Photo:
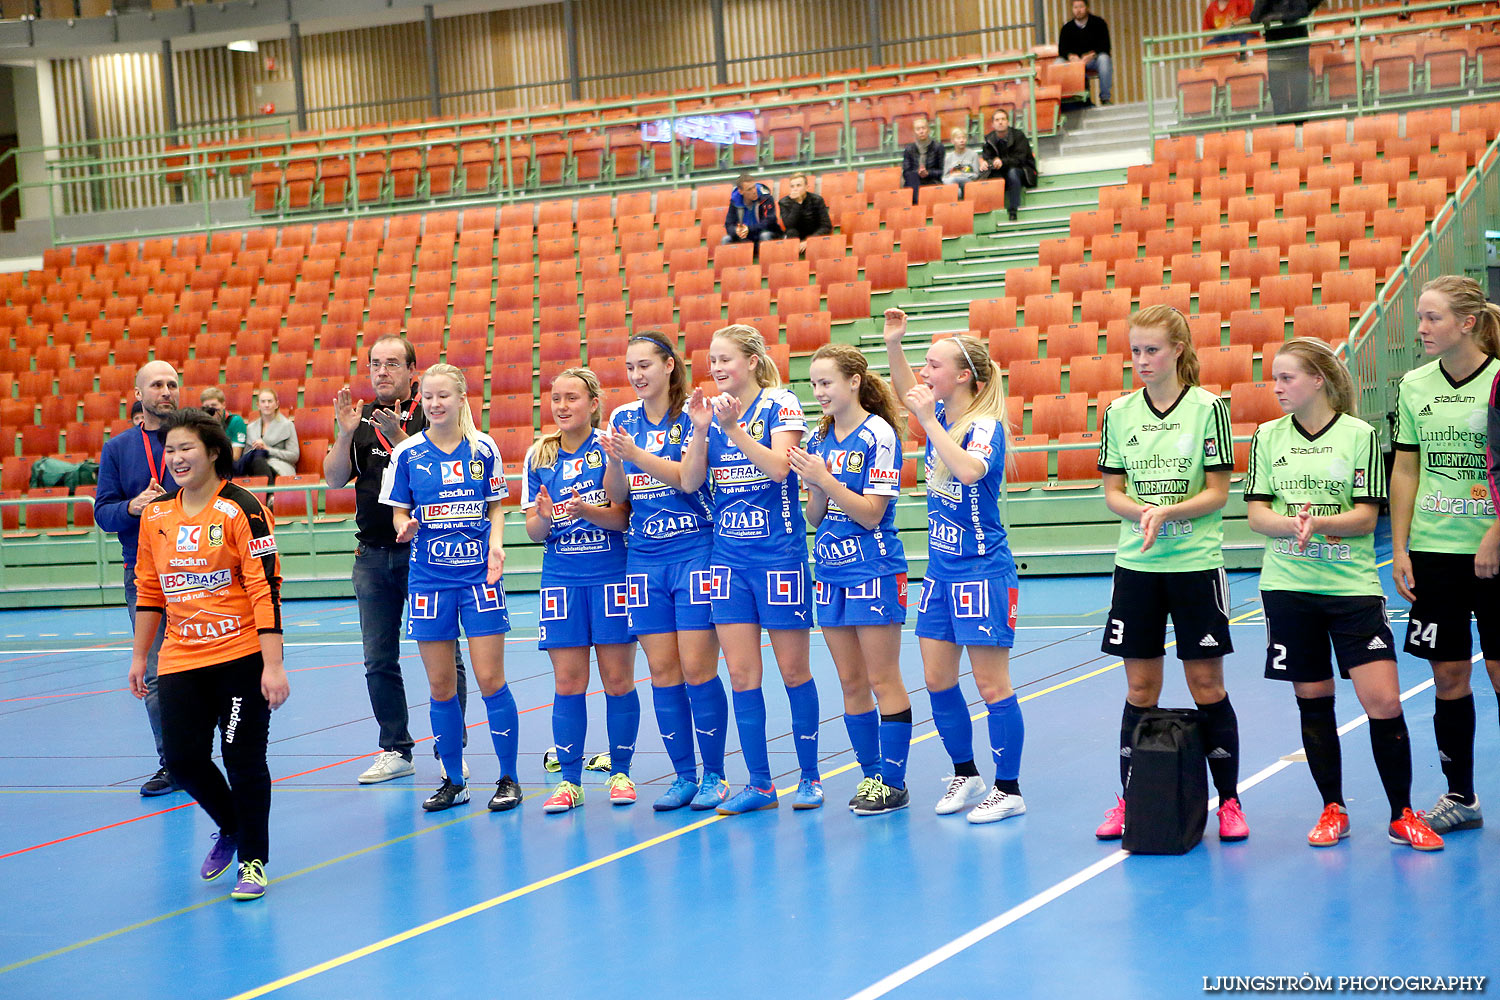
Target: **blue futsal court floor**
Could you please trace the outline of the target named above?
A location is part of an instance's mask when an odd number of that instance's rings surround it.
[[[423,675],[414,647],[403,648],[419,774],[364,788],[353,781],[376,749],[352,601],[291,601],[285,610],[292,699],[272,717],[271,889],[258,904],[229,901],[230,876],[206,885],[196,875],[214,827],[184,793],[143,800],[136,789],[155,768],[144,711],[125,689],[129,641],[123,609],[0,613],[0,875],[6,916],[0,928],[0,998],[455,997],[1106,997],[1199,996],[1219,976],[1490,976],[1499,969],[1500,867],[1496,827],[1450,835],[1444,851],[1424,855],[1386,842],[1386,809],[1359,705],[1347,681],[1337,691],[1353,836],[1336,848],[1314,851],[1304,840],[1321,807],[1298,751],[1301,738],[1290,686],[1262,679],[1263,641],[1255,574],[1231,574],[1235,651],[1225,670],[1242,729],[1242,799],[1252,833],[1247,843],[1219,845],[1213,816],[1204,843],[1185,857],[1128,857],[1091,836],[1117,789],[1116,744],[1124,671],[1097,650],[1110,587],[1107,578],[1024,579],[1012,675],[1023,700],[1027,733],[1021,780],[1029,814],[984,828],[932,813],[949,766],[930,721],[915,637],[906,632],[902,661],[917,720],[909,777],[914,807],[891,817],[856,818],[843,806],[857,783],[835,672],[819,635],[813,634],[813,665],[821,696],[825,809],[724,818],[649,808],[671,776],[652,715],[644,655],[638,658],[643,723],[634,770],[641,803],[611,809],[598,774],[586,774],[587,805],[568,815],[543,814],[552,686],[548,659],[534,648],[536,596],[516,596],[507,671],[522,711],[522,808],[496,816],[484,808],[496,774],[477,695],[470,705],[474,802],[445,813],[423,814],[419,803],[436,785]],[[1431,732],[1433,693],[1426,663],[1400,659],[1414,758],[1414,806],[1427,809],[1444,788]],[[1478,791],[1500,809],[1500,741],[1494,692],[1476,663]],[[797,781],[785,697],[778,680],[767,684],[773,770],[786,790]],[[1169,658],[1163,705],[1189,704],[1179,668]],[[590,697],[590,749],[603,749],[603,696]],[[731,736],[730,782],[745,780]],[[969,678],[963,681],[976,715],[984,710]],[[1391,601],[1399,638],[1406,605]]]

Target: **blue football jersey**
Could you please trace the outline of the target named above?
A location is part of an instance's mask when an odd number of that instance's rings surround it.
[[[629,557],[633,565],[664,565],[678,562],[711,547],[713,538],[712,494],[707,482],[694,492],[686,493],[659,481],[634,464],[625,462],[624,470],[629,489],[631,516],[627,534]],[[617,408],[611,416],[611,431],[631,436],[641,449],[669,461],[680,462],[692,429],[690,420],[685,410],[674,419],[666,415],[660,424],[651,424],[640,399]]]
[[[586,585],[622,581],[625,574],[625,533],[606,529],[577,517],[555,517],[545,542],[541,586]],[[600,507],[608,503],[604,488],[606,456],[596,432],[592,430],[578,450],[567,452],[560,447],[552,464],[542,468],[534,468],[535,445],[527,454],[525,460],[526,478],[522,506],[525,511],[535,506],[540,488],[545,486],[554,504],[570,497],[575,490],[583,501]]]
[[[486,576],[491,528],[487,506],[508,496],[498,447],[488,435],[480,434],[474,442],[464,438],[452,453],[444,452],[428,440],[425,430],[403,440],[393,451],[383,475],[380,502],[410,511],[419,524],[411,550],[408,585],[411,591],[457,588],[484,584]]]
[[[986,471],[982,479],[968,487],[953,477],[940,487],[932,478],[939,461],[930,438],[926,446],[925,465],[928,493],[928,577],[946,581],[986,579],[1015,570],[998,507],[1005,466],[1005,435],[993,417],[974,420],[961,443],[967,453],[985,462]],[[949,425],[944,404],[939,402],[936,409],[938,421],[946,429]]]
[[[727,566],[745,568],[782,565],[789,559],[806,559],[806,526],[800,502],[798,476],[790,472],[782,483],[776,483],[746,457],[721,428],[716,416],[708,428],[707,455],[708,476],[713,488],[715,526],[714,561]],[[773,433],[780,431],[806,432],[806,425],[800,402],[790,390],[771,388],[760,391],[739,421],[753,439],[770,448]]]
[[[900,492],[901,444],[893,428],[882,418],[871,413],[853,433],[839,441],[831,425],[826,434],[816,433],[807,449],[824,460],[837,481],[859,496],[890,496],[879,526],[871,531],[848,516],[830,496],[825,516],[817,528],[814,545],[815,568],[818,580],[845,587],[878,577],[906,572],[905,552],[895,529],[896,498]]]

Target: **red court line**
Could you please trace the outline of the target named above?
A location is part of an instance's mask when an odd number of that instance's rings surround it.
[[[0,855],[2,860],[47,847],[56,845],[144,820],[196,805],[194,800],[169,808],[119,821],[45,842],[14,850]],[[375,756],[379,751],[374,751],[274,779],[273,784],[313,774]],[[517,714],[526,714],[550,707],[553,703],[549,702],[520,710]],[[488,722],[478,722],[465,727],[471,729],[486,725]],[[430,741],[433,737],[428,736],[415,740],[418,744]],[[636,679],[636,684],[649,680],[648,676]],[[603,688],[587,693],[591,695],[602,693]]]

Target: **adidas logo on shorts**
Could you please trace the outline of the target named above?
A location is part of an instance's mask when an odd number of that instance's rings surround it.
[[[1431,404],[1426,404],[1419,412],[1418,416],[1430,416],[1432,412]]]
[[[1285,456],[1277,458],[1273,464],[1273,467],[1284,467],[1288,464]]]
[[[1388,649],[1387,644],[1378,636],[1372,638],[1367,645],[1367,649],[1369,650]]]
[[[1211,648],[1215,648],[1219,645],[1211,635],[1205,635],[1199,642],[1200,647]]]

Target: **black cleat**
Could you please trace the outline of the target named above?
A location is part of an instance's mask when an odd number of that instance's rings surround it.
[[[497,789],[488,804],[489,810],[495,812],[507,811],[515,808],[522,802],[522,791],[517,781],[509,776],[503,776],[497,783]]]
[[[455,785],[445,777],[437,790],[428,798],[422,804],[424,811],[442,811],[456,805],[467,803],[470,799],[469,792],[466,785]]]
[[[179,790],[180,786],[172,776],[166,767],[162,767],[140,787],[140,795],[146,797],[153,797],[163,795]]]
[[[861,796],[858,804],[851,808],[855,815],[864,816],[881,815],[907,808],[911,796],[906,788],[892,788],[875,778],[874,787],[870,788]]]

